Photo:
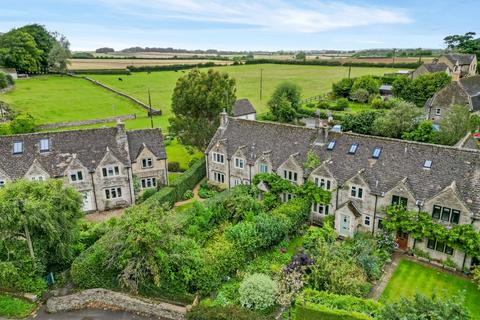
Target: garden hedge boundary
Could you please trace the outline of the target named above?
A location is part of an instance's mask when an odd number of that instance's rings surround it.
[[[375,67],[394,68],[398,68],[415,69],[422,64],[417,62],[411,63],[385,63],[363,62],[343,62],[339,60],[309,60],[305,61],[299,60],[287,60],[265,59],[256,59],[254,60],[247,60],[244,64],[278,64],[301,65],[306,65],[329,66],[340,66],[363,67]]]
[[[202,158],[197,161],[186,171],[173,182],[168,186],[163,188],[145,201],[145,205],[156,206],[163,203],[168,203],[172,205],[176,202],[183,200],[183,196],[187,190],[191,190],[205,177],[206,173],[206,163],[205,158]]]
[[[374,319],[370,317],[361,313],[349,311],[335,309],[331,309],[325,306],[308,302],[302,305],[298,305],[295,307],[293,312],[295,320],[371,320]]]
[[[68,70],[68,73],[73,74],[82,74],[86,75],[87,74],[108,75],[130,75],[131,71],[128,69],[71,69],[73,70]]]
[[[273,320],[273,317],[261,315],[255,312],[232,305],[227,306],[223,307],[221,306],[206,306],[200,305],[195,307],[187,313],[187,320]]]
[[[162,71],[174,71],[190,69],[197,68],[213,67],[224,66],[220,64],[216,64],[213,62],[205,62],[207,63],[191,64],[178,64],[168,65],[146,66],[128,66],[127,69],[132,72],[141,72]]]

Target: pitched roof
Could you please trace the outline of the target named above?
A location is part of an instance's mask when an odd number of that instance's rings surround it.
[[[130,157],[131,161],[135,160],[143,148],[146,147],[159,159],[167,159],[163,137],[160,129],[145,129],[143,130],[137,130],[127,131]]]
[[[454,53],[450,54],[445,54],[444,56],[454,64],[458,62],[459,65],[468,65],[472,63],[475,58],[475,55],[473,54],[465,54]]]
[[[323,134],[322,130],[282,124],[229,118],[226,128],[218,130],[207,152],[221,140],[225,142],[228,158],[241,146],[246,146],[248,151],[247,159],[251,164],[263,152],[269,150],[274,171],[291,155],[298,152],[298,163],[303,163],[309,150],[313,151],[333,175],[340,186],[360,172],[372,192],[378,194],[386,193],[405,179],[417,200],[429,199],[456,181],[459,190],[463,200],[473,212],[480,213],[480,151],[393,139],[349,133],[328,132],[328,141],[337,141],[332,151],[327,150],[325,143],[321,143]],[[374,159],[371,154],[376,147],[382,147],[379,159]],[[349,147],[354,143],[359,145],[355,154],[348,154]],[[432,160],[431,169],[424,169],[424,160]]]
[[[256,111],[254,107],[248,99],[239,99],[238,101],[237,99],[233,107],[232,112],[234,117],[237,117],[249,114],[256,113]]]
[[[480,75],[476,75],[470,77],[462,78],[458,81],[453,81],[443,88],[438,91],[431,99],[427,100],[426,106],[449,106],[455,104],[469,104],[474,112],[480,110]]]
[[[446,64],[442,63],[426,63],[422,65],[427,69],[425,70],[427,70],[432,73],[439,72],[443,72],[447,70],[448,68],[448,66]]]
[[[65,170],[75,157],[80,162],[90,171],[94,171],[108,151],[128,168],[131,163],[130,150],[135,151],[136,147],[140,148],[139,141],[143,139],[151,148],[152,152],[157,152],[159,157],[164,156],[164,149],[158,145],[164,143],[159,130],[141,130],[125,133],[123,125],[110,128],[89,129],[54,132],[44,132],[6,136],[0,136],[0,168],[12,179],[23,178],[35,160],[45,169],[51,177],[58,177],[63,176]],[[51,152],[40,152],[39,147],[40,139],[49,139]],[[23,154],[13,154],[13,143],[18,141],[23,142]]]

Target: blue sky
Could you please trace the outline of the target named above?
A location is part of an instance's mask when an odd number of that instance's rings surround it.
[[[301,1],[283,0],[137,0],[13,0],[0,0],[0,33],[30,23],[40,23],[67,36],[73,50],[90,50],[105,46],[121,49],[132,46],[167,47],[194,49],[251,50],[361,49],[368,48],[403,48],[407,47],[442,48],[445,35],[464,33],[468,31],[480,31],[480,22],[478,18],[479,0],[429,0],[380,1],[366,0],[326,1],[320,0]]]

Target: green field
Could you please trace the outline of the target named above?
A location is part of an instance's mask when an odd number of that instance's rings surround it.
[[[24,300],[6,295],[0,293],[0,317],[17,318],[23,318],[27,316],[35,309],[36,305],[28,302]]]
[[[434,292],[440,295],[452,296],[458,294],[465,296],[465,304],[475,318],[473,319],[480,319],[480,291],[474,283],[466,279],[449,274],[430,267],[426,267],[417,263],[407,260],[402,260],[394,272],[379,301],[390,302],[398,301],[402,297],[411,297],[417,292],[430,296]]]

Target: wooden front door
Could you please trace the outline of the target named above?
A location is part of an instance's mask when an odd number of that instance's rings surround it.
[[[408,244],[408,234],[400,231],[398,231],[397,234],[396,241],[398,245],[399,249],[401,249],[403,250],[407,248]]]

